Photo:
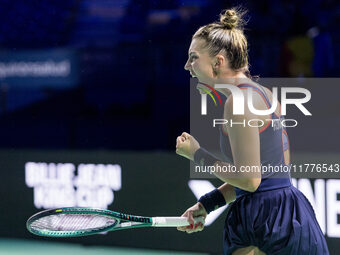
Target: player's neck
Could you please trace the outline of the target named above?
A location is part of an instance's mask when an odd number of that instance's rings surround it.
[[[239,73],[235,73],[232,75],[224,75],[216,79],[215,84],[227,84],[236,86],[242,83],[247,83],[251,82],[251,79],[247,77],[244,73],[240,72]],[[223,94],[228,97],[231,93],[229,89],[220,89],[214,88]]]

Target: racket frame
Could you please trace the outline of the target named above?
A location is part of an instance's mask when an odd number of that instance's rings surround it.
[[[120,213],[104,209],[83,207],[64,207],[66,208],[49,209],[35,214],[28,219],[26,225],[27,229],[33,234],[41,236],[58,237],[77,237],[91,235],[103,232],[132,228],[141,227],[151,227],[153,224],[152,217],[148,217],[138,216],[122,213]],[[41,218],[61,214],[70,214],[74,215],[77,214],[102,215],[112,217],[116,222],[112,225],[102,228],[87,230],[64,231],[38,230],[31,227],[32,223]]]

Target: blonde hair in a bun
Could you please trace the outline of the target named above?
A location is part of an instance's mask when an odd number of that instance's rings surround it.
[[[237,27],[239,22],[239,18],[235,9],[228,9],[230,10],[226,10],[223,14],[220,14],[220,23],[228,29],[238,28]]]
[[[247,40],[244,34],[243,29],[245,22],[243,18],[247,11],[236,6],[236,8],[227,9],[220,14],[219,22],[215,22],[201,27],[197,30],[193,36],[193,39],[197,38],[205,40],[205,48],[207,48],[211,56],[215,56],[222,53],[226,56],[229,62],[230,68],[236,71],[242,71],[246,73],[250,72],[249,71],[248,60],[248,53]]]

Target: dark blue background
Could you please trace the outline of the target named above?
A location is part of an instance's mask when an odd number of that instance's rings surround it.
[[[62,90],[58,88],[29,86],[18,88],[0,79],[0,146],[4,148],[117,149],[135,150],[174,149],[176,135],[189,130],[189,74],[183,69],[192,35],[199,26],[215,21],[222,9],[241,4],[248,9],[246,32],[249,41],[251,73],[263,77],[339,77],[340,63],[338,59],[340,35],[338,26],[340,19],[340,2],[333,0],[286,1],[280,0],[265,1],[171,0],[162,1],[148,0],[55,0],[51,1],[23,0],[0,0],[0,49],[10,52],[20,52],[24,50],[52,50],[58,48],[74,51],[79,55],[79,80],[73,89]],[[313,150],[313,139],[301,141],[293,138],[291,142],[293,150]],[[319,148],[324,151],[337,149],[320,140]],[[334,102],[329,108],[339,107],[339,102]],[[339,119],[339,113],[335,111],[332,119]],[[340,93],[340,86],[331,92]],[[315,117],[314,122],[323,121]]]

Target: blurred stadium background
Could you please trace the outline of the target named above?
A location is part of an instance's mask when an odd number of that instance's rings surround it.
[[[183,68],[192,35],[199,26],[216,21],[221,10],[240,4],[249,10],[249,20],[246,32],[250,47],[251,74],[263,77],[312,77],[323,78],[340,76],[340,53],[339,42],[340,2],[335,0],[284,0],[245,1],[199,0],[53,0],[48,1],[26,0],[0,0],[0,165],[1,187],[0,254],[43,254],[50,252],[68,254],[175,254],[222,253],[222,232],[224,220],[222,215],[203,232],[195,235],[185,235],[174,230],[131,230],[81,239],[51,240],[31,236],[25,229],[25,221],[32,214],[45,208],[67,205],[86,205],[106,207],[113,210],[146,215],[179,215],[196,200],[193,186],[189,184],[188,162],[176,156],[174,150],[177,135],[190,129],[189,76]],[[340,124],[339,101],[340,86],[332,86],[332,93],[320,90],[315,96],[322,98],[322,105],[312,107],[316,116],[306,124],[307,128],[290,130],[292,157],[295,162],[317,159],[323,162],[339,163],[340,141],[338,132]],[[334,180],[297,180],[297,185],[304,190],[317,212],[332,254],[339,254],[340,224],[340,184]],[[75,181],[86,167],[91,180],[112,167],[116,182],[81,185]],[[69,179],[61,173],[70,165],[73,170]],[[215,179],[208,184],[219,184]]]

